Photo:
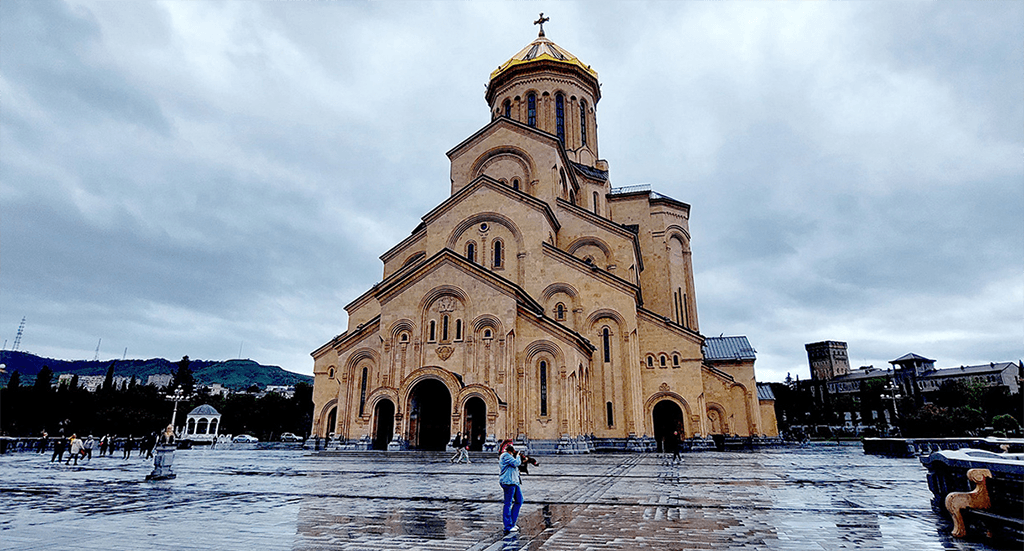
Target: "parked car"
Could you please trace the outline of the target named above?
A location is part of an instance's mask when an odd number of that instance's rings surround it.
[[[302,442],[303,438],[290,432],[286,432],[281,435],[280,440],[282,442]]]
[[[244,434],[236,436],[232,439],[232,442],[237,443],[257,443],[259,440],[255,437],[250,435]]]

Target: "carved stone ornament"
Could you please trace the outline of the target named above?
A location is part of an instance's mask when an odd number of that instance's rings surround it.
[[[667,392],[671,390],[670,386],[666,383],[664,382],[660,385],[659,390],[663,392]]]
[[[438,311],[441,313],[449,312],[453,312],[456,308],[456,302],[454,297],[448,296],[443,296],[438,301]]]
[[[455,349],[451,346],[444,345],[439,347],[435,350],[442,361],[447,360],[453,353]]]

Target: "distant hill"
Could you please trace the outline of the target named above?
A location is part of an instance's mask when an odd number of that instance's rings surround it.
[[[19,371],[23,387],[31,385],[42,366],[48,366],[56,375],[67,373],[83,376],[92,375],[105,375],[109,367],[113,363],[115,376],[137,377],[143,385],[151,374],[174,374],[178,369],[176,362],[161,358],[142,360],[136,359],[95,361],[50,359],[19,351],[6,351],[0,351],[0,363],[6,364],[5,373],[0,374],[0,382],[5,385],[14,371]],[[197,383],[204,384],[220,383],[226,387],[238,390],[244,389],[256,384],[262,387],[269,385],[293,385],[299,382],[313,383],[313,377],[287,371],[277,366],[266,366],[253,361],[240,359],[226,361],[192,360],[190,366]]]

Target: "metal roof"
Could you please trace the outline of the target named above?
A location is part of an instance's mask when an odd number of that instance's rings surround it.
[[[889,362],[889,363],[893,363],[902,362],[909,360],[918,360],[928,362],[933,362],[936,360],[929,359],[919,355],[912,353],[908,353],[896,359]]]
[[[919,379],[932,379],[989,373],[998,373],[1010,368],[1016,367],[1018,365],[1010,361],[978,365],[938,369],[933,371],[929,371],[919,376]]]
[[[203,404],[193,409],[188,415],[220,415],[216,409],[211,406],[207,404]]]
[[[729,337],[706,337],[702,351],[705,360],[714,361],[721,361],[756,360],[756,353],[745,336],[731,336]]]
[[[758,396],[758,400],[777,400],[770,386],[766,383],[758,383],[756,384]]]

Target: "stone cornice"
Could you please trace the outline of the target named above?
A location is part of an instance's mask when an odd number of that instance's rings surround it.
[[[325,344],[310,354],[315,358],[331,349],[337,349],[343,347],[347,344],[359,340],[379,331],[380,315],[377,315],[369,321],[363,324],[358,325],[355,330],[345,332],[335,337]]]
[[[543,307],[524,290],[514,283],[476,263],[471,262],[452,250],[446,248],[416,266],[416,269],[402,274],[397,274],[378,284],[374,288],[374,297],[383,304],[425,275],[446,264],[453,265],[461,269],[469,275],[475,277],[499,291],[504,292],[516,299],[519,304],[529,310],[543,314]]]
[[[504,126],[525,136],[533,137],[541,141],[545,141],[555,149],[564,166],[571,169],[565,172],[575,187],[579,190],[579,183],[576,177],[577,172],[572,167],[574,162],[568,158],[563,143],[554,135],[535,127],[531,127],[510,117],[501,116],[494,119],[489,123],[451,149],[446,154],[450,159],[461,150],[482,141],[487,135],[499,126]]]
[[[554,230],[558,231],[561,226],[555,214],[547,203],[528,194],[501,183],[485,175],[481,175],[465,186],[422,217],[425,224],[429,224],[460,202],[471,195],[477,189],[486,187],[512,199],[524,203],[537,210],[543,212]]]
[[[532,312],[521,309],[520,314],[521,318],[536,325],[547,332],[576,347],[585,355],[589,356],[597,349],[589,340],[579,333],[563,325],[541,313]]]
[[[628,239],[632,242],[638,270],[642,272],[644,268],[642,255],[639,240],[639,236],[635,233],[608,219],[593,213],[586,209],[559,198],[556,201],[556,205],[564,209],[568,212],[604,229],[617,234]]]
[[[426,228],[419,224],[410,235],[384,253],[379,258],[380,260],[386,263],[403,250],[412,244],[418,241],[426,236]]]
[[[673,321],[669,318],[656,313],[641,307],[637,307],[638,316],[652,323],[658,324],[678,334],[691,340],[697,344],[703,346],[705,338],[702,334],[682,326]]]
[[[597,266],[589,264],[578,258],[546,242],[542,243],[544,253],[549,256],[584,273],[589,274],[608,285],[620,291],[633,295],[638,307],[643,303],[642,299],[641,288],[604,270]]]

